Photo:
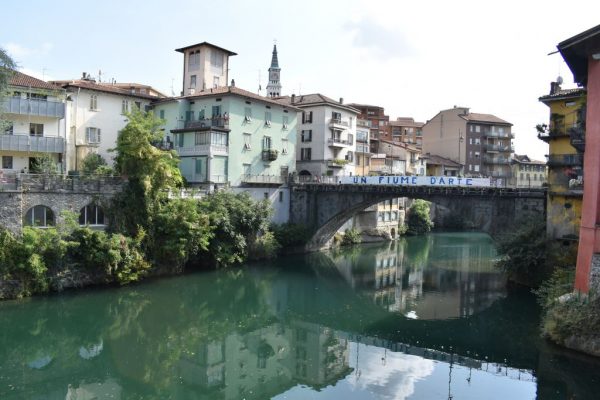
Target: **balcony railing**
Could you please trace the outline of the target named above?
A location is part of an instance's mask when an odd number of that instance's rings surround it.
[[[583,154],[554,154],[548,156],[548,160],[547,165],[551,167],[560,166],[583,166]]]
[[[499,138],[515,138],[514,133],[510,132],[495,132],[490,131],[482,133],[484,134],[482,135],[486,137]]]
[[[488,151],[503,152],[512,152],[514,151],[514,147],[510,145],[509,145],[486,144],[488,143],[484,144],[484,149]]]
[[[183,129],[194,128],[200,128],[213,127],[228,128],[229,124],[229,119],[221,117],[216,117],[212,118],[208,118],[196,120],[189,120],[183,121]]]
[[[571,145],[579,151],[582,152],[585,150],[585,129],[582,127],[574,127],[569,129],[570,141]]]
[[[258,175],[246,174],[242,176],[242,182],[248,184],[284,184],[286,181],[286,177],[279,175]]]
[[[341,119],[335,118],[331,118],[329,121],[330,126],[334,126],[349,127],[349,122]]]
[[[228,156],[228,145],[204,144],[206,145],[200,145],[184,147],[175,147],[175,149],[180,156]]]
[[[497,164],[502,165],[511,163],[511,159],[507,157],[500,157],[484,156],[484,163],[489,164]]]
[[[349,163],[349,161],[348,160],[338,159],[335,159],[331,160],[327,160],[327,167],[332,168],[343,168],[345,165]]]
[[[347,140],[343,140],[340,138],[329,138],[328,141],[329,146],[335,146],[340,147],[349,146],[353,144]]]
[[[32,99],[26,99],[19,97],[11,97],[4,100],[1,105],[0,109],[5,113],[25,115],[60,118],[64,118],[65,114],[65,105],[62,101],[30,98]]]
[[[275,161],[278,157],[278,150],[272,149],[262,150],[262,160],[270,162],[271,161]]]
[[[0,150],[9,151],[32,152],[55,153],[63,153],[65,148],[65,142],[64,138],[58,137],[42,137],[23,135],[0,135]]]

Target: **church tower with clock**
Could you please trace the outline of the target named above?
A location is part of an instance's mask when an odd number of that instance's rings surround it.
[[[273,48],[272,59],[270,68],[268,69],[269,77],[269,82],[266,88],[267,96],[270,97],[274,97],[281,96],[280,70],[278,63],[278,59],[276,43]]]

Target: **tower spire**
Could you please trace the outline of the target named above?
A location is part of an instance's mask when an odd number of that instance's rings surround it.
[[[278,61],[278,55],[277,50],[276,43],[274,43],[270,68],[269,67],[268,72],[269,80],[266,88],[267,96],[270,97],[276,97],[281,95],[281,91],[280,74],[281,69],[280,69]]]

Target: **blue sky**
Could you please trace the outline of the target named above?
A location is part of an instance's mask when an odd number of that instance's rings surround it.
[[[548,120],[548,109],[536,99],[549,91],[550,82],[560,73],[565,79],[564,87],[573,86],[571,73],[558,55],[548,56],[558,42],[600,23],[600,2],[574,0],[569,2],[549,1],[381,1],[377,0],[315,1],[172,1],[105,1],[86,4],[80,1],[31,1],[5,3],[0,45],[9,52],[25,72],[48,79],[75,79],[84,71],[97,77],[100,69],[104,79],[149,84],[168,94],[181,91],[182,55],[173,49],[199,42],[207,41],[238,53],[231,61],[230,74],[238,86],[251,91],[257,91],[260,72],[264,89],[274,38],[278,45],[284,94],[319,92],[336,99],[384,106],[391,118],[410,116],[422,121],[432,118],[438,111],[456,105],[470,107],[472,112],[491,113],[514,124],[516,151],[543,160],[548,147],[536,138],[534,125]]]

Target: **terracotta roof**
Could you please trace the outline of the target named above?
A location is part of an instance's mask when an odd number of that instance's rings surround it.
[[[153,104],[159,104],[159,103],[175,101],[181,99],[191,99],[229,94],[237,95],[243,97],[253,99],[267,103],[286,107],[297,111],[301,111],[300,108],[287,104],[285,104],[278,100],[267,97],[264,97],[249,91],[233,86],[225,86],[209,89],[207,89],[197,92],[193,95],[175,97],[171,97],[163,99],[159,99]]]
[[[300,95],[295,96],[293,105],[297,107],[304,107],[316,105],[326,104],[338,107],[359,114],[360,111],[350,106],[323,95],[319,93],[314,94]],[[277,102],[291,105],[292,100],[290,96],[282,96],[274,98]]]
[[[566,89],[560,90],[554,93],[539,97],[538,101],[544,102],[554,100],[558,100],[570,98],[577,98],[582,96],[582,95],[586,94],[586,90],[583,88],[574,88],[570,89]]]
[[[377,109],[384,110],[384,107],[373,105],[364,104],[354,103],[349,103],[350,106],[356,108],[373,108]]]
[[[159,97],[167,97],[165,94],[156,89],[149,85],[142,84],[136,83],[130,82],[132,83],[126,82],[113,82],[115,83],[107,82],[97,83],[104,86],[110,86],[117,87],[129,90],[134,89],[138,90],[141,89],[146,89],[149,91],[157,93]]]
[[[500,124],[513,125],[506,121],[491,114],[473,113],[469,113],[465,115],[458,115],[462,118],[468,121],[489,123]]]
[[[218,46],[212,44],[207,42],[201,42],[196,44],[195,44],[176,49],[175,50],[175,51],[183,53],[188,49],[204,45],[207,46],[215,48],[223,51],[227,53],[231,56],[234,56],[238,54]]]
[[[459,168],[461,164],[458,163],[450,159],[437,155],[429,154],[429,153],[424,155],[425,158],[427,158],[427,164],[430,165],[440,165]]]
[[[410,151],[422,153],[420,149],[416,147],[406,143],[400,142],[390,141],[381,139],[379,140],[383,143],[394,145],[398,147],[404,148]]]
[[[64,88],[73,87],[84,89],[93,90],[108,93],[126,96],[142,98],[149,99],[155,99],[158,97],[146,94],[133,93],[128,89],[111,85],[106,83],[96,83],[95,81],[87,80],[61,80],[59,81],[53,81],[51,82]]]
[[[395,120],[391,120],[389,121],[389,125],[393,126],[412,127],[420,127],[424,126],[424,122],[415,122],[413,118],[404,117],[402,118],[398,118]]]
[[[14,71],[14,73],[11,77],[9,81],[9,85],[16,86],[24,87],[28,87],[40,89],[57,90],[62,89],[58,86],[44,81],[25,74],[18,71]]]
[[[520,155],[514,154],[514,156],[513,161],[517,163],[526,164],[545,165],[546,163],[547,162],[534,160],[530,159],[527,155]]]

